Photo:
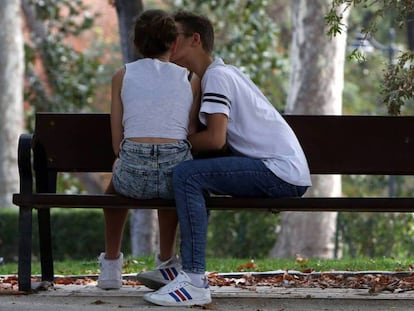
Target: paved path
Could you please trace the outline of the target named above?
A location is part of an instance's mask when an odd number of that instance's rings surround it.
[[[123,286],[122,290],[106,291],[101,290],[92,285],[56,285],[53,289],[29,295],[0,295],[0,311],[38,311],[42,310],[55,311],[68,311],[149,310],[193,310],[260,311],[283,311],[304,310],[308,311],[335,310],[341,311],[358,310],[368,311],[397,310],[414,310],[414,292],[395,293],[385,292],[373,295],[366,290],[342,289],[298,288],[261,287],[242,289],[231,286],[223,287],[212,287],[213,304],[203,308],[199,307],[158,307],[145,302],[141,297],[150,290],[143,286]]]

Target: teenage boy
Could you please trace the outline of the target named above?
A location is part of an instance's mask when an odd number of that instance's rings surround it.
[[[232,152],[232,156],[195,159],[178,164],[173,171],[173,183],[181,236],[181,249],[182,268],[176,277],[158,290],[145,295],[144,299],[152,303],[165,306],[194,305],[203,305],[211,302],[211,294],[205,274],[205,255],[208,215],[204,198],[205,193],[223,194],[241,197],[301,197],[311,184],[309,169],[304,153],[293,131],[283,118],[248,77],[235,67],[226,64],[219,58],[213,60],[214,31],[211,23],[207,18],[190,12],[179,12],[174,15],[179,35],[177,47],[171,58],[173,62],[187,68],[201,78],[202,97],[199,118],[206,130],[195,133],[189,137],[194,152],[218,151],[227,148]]]

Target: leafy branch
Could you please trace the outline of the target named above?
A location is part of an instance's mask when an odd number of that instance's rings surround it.
[[[407,21],[407,17],[410,12],[414,12],[414,0],[386,0],[382,1],[376,0],[332,0],[332,5],[330,11],[326,14],[325,19],[328,28],[327,35],[331,37],[339,34],[343,31],[345,26],[342,22],[342,16],[341,12],[348,10],[352,7],[365,9],[369,8],[374,9],[372,17],[368,25],[362,28],[361,33],[368,35],[376,32],[378,23],[383,19],[387,12],[393,11],[397,13],[396,22],[399,27],[403,27]],[[414,99],[414,70],[413,66],[414,54],[411,50],[399,54],[395,64],[389,64],[389,69],[385,72],[383,84],[381,89],[382,101],[387,108],[390,115],[401,115],[401,109],[408,100]],[[351,54],[355,57],[361,56],[356,50]]]
[[[96,16],[89,13],[88,8],[81,0],[23,0],[23,7],[28,27],[30,31],[30,39],[25,43],[26,61],[26,72],[27,84],[25,90],[25,99],[30,103],[32,110],[41,111],[76,111],[84,108],[91,103],[96,87],[96,75],[100,67],[99,56],[87,54],[74,48],[68,39],[79,36],[83,32],[92,28]]]
[[[176,8],[184,8],[187,10],[199,12],[209,17],[214,25],[217,44],[217,50],[225,61],[239,67],[252,78],[253,81],[259,85],[263,84],[270,74],[276,70],[283,70],[283,60],[277,48],[279,30],[277,26],[268,14],[267,9],[269,1],[265,0],[215,1],[193,0],[176,1]]]

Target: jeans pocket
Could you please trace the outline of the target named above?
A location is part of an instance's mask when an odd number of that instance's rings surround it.
[[[163,170],[159,172],[159,183],[160,181],[159,188],[159,194],[160,198],[167,199],[173,199],[174,197],[173,189],[172,176],[172,169],[168,170]]]
[[[132,168],[127,166],[122,166],[120,165],[115,168],[113,179],[114,187],[117,192],[128,197],[144,199],[154,197],[154,193],[158,189],[154,189],[157,185],[151,173],[145,170],[141,170]]]

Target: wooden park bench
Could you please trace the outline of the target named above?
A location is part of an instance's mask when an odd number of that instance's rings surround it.
[[[13,194],[13,201],[19,208],[19,253],[18,272],[19,290],[29,291],[31,287],[32,233],[32,210],[37,209],[39,232],[41,271],[43,281],[54,281],[54,276],[50,220],[50,208],[124,208],[175,209],[173,200],[154,199],[148,200],[137,200],[116,195],[102,194],[70,194],[56,193],[57,174],[61,172],[111,172],[114,156],[111,142],[110,115],[103,113],[36,113],[34,134],[22,134],[19,141],[18,160],[20,179],[20,193]],[[414,117],[360,116],[284,115],[287,121],[295,131],[302,145],[308,160],[312,174],[410,175],[414,175]],[[228,197],[210,197],[207,201],[208,208],[222,210],[240,210],[281,212],[286,211],[308,212],[317,211],[388,212],[414,212],[414,196],[408,197],[315,197],[293,198],[236,198]]]

